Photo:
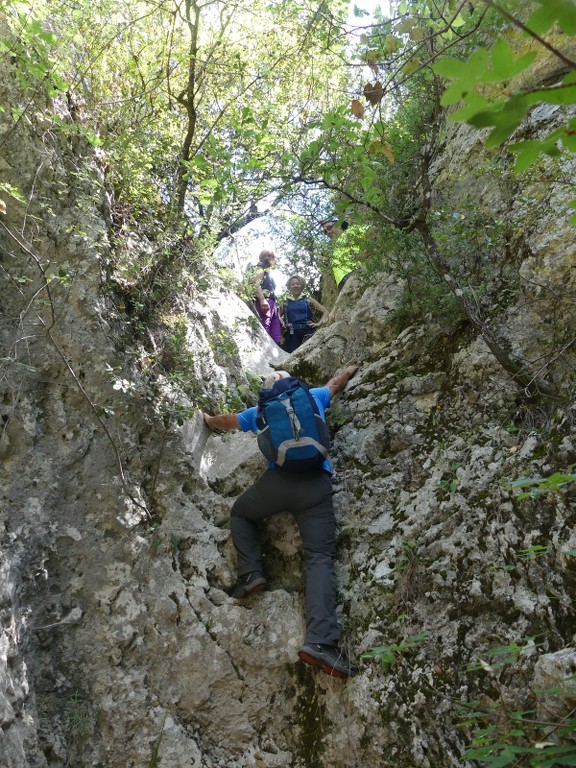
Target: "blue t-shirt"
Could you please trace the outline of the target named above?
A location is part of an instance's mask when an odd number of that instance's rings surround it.
[[[247,432],[251,431],[258,433],[256,421],[257,415],[257,407],[254,406],[238,413],[238,420],[240,428],[243,432]],[[325,422],[325,410],[329,407],[331,400],[330,390],[325,386],[320,388],[311,388],[310,391],[316,402],[321,417]],[[327,458],[323,463],[321,468],[326,471],[332,474],[332,467],[330,462]],[[268,468],[274,468],[278,466],[274,463],[270,463]]]

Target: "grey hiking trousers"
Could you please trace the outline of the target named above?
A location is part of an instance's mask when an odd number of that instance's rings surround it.
[[[238,573],[240,577],[251,571],[263,572],[259,522],[279,512],[290,512],[297,522],[302,539],[306,566],[306,633],[305,642],[334,645],[339,641],[340,631],[336,616],[336,581],[334,567],[334,560],[336,548],[336,532],[332,498],[332,478],[326,471],[319,469],[303,473],[287,472],[280,469],[269,469],[235,501],[231,511],[231,531],[238,558]]]

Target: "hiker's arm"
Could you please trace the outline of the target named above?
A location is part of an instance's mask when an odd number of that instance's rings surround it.
[[[355,374],[359,367],[356,365],[351,365],[346,368],[343,373],[335,376],[327,382],[325,386],[330,390],[331,397],[343,390],[350,379]]]
[[[329,312],[321,303],[311,297],[309,300],[312,305],[315,309],[321,313],[321,316],[318,322],[309,324],[313,327],[317,327],[325,323],[328,318]]]
[[[255,273],[253,281],[255,286],[255,291],[257,299],[263,309],[268,310],[269,306],[266,298],[261,287],[261,283],[264,277],[264,270],[260,269]]]
[[[204,420],[207,426],[211,429],[228,430],[239,429],[240,427],[237,414],[235,413],[212,415],[205,413],[203,413]]]

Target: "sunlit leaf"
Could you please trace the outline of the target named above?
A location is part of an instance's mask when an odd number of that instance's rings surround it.
[[[375,140],[369,145],[368,150],[369,154],[374,155],[382,155],[386,157],[391,163],[395,162],[394,154],[392,149],[389,144],[381,140]]]
[[[402,68],[402,72],[407,75],[411,75],[415,73],[422,65],[421,60],[415,57],[411,57],[404,65]]]
[[[576,83],[572,83],[564,84],[545,89],[542,89],[530,92],[529,97],[532,103],[542,102],[560,105],[568,105],[576,103]]]
[[[426,36],[426,29],[420,26],[412,29],[409,34],[410,39],[415,42],[419,42],[423,40]]]
[[[417,23],[415,19],[408,17],[402,19],[396,24],[394,28],[396,32],[401,34],[408,33],[413,29],[416,23]]]
[[[391,54],[397,51],[401,45],[401,40],[397,37],[392,34],[388,34],[385,39],[385,43],[384,48],[386,54]]]
[[[497,146],[510,137],[519,125],[529,108],[529,104],[523,96],[519,95],[511,98],[492,109],[481,112],[468,118],[467,121],[476,128],[493,127],[493,129],[486,141],[486,146],[490,148]]]

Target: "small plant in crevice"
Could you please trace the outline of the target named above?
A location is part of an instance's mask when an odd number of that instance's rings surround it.
[[[324,739],[328,726],[326,718],[326,705],[323,698],[319,696],[313,682],[313,675],[306,665],[297,665],[296,672],[299,684],[299,693],[295,702],[296,706],[295,710],[298,714],[299,738],[298,742],[300,754],[306,766],[319,765],[322,761],[322,754],[324,750]]]
[[[221,360],[224,365],[231,358],[239,360],[240,352],[237,344],[232,333],[225,327],[221,327],[208,334],[207,339],[210,347],[214,353],[216,358]]]
[[[543,545],[535,544],[528,547],[520,550],[517,554],[518,558],[523,559],[536,559],[548,555],[551,551],[551,545]]]
[[[568,676],[556,685],[540,690],[531,684],[528,670],[531,666],[530,660],[538,651],[539,642],[533,637],[527,637],[520,642],[494,648],[478,657],[469,667],[470,672],[488,675],[486,693],[459,709],[459,727],[471,730],[471,741],[462,758],[488,768],[499,768],[503,766],[552,768],[556,766],[575,766],[576,760],[576,675]],[[557,717],[548,717],[538,710],[538,699],[554,700],[554,711],[563,712]],[[516,678],[516,699],[511,698],[512,682]]]
[[[429,637],[429,632],[423,631],[402,641],[388,645],[374,647],[360,655],[362,660],[376,660],[380,662],[382,668],[385,673],[389,672],[392,667],[401,663],[404,656]]]
[[[424,255],[420,238],[414,233],[407,233],[392,227],[382,226],[373,241],[377,252],[366,260],[363,267],[367,280],[374,279],[374,273],[384,271],[397,279],[402,287],[402,292],[398,301],[386,317],[386,322],[395,332],[399,332],[412,325],[427,318],[444,326],[450,326],[463,318],[459,304],[442,279],[432,268],[428,260]]]
[[[340,428],[350,421],[350,417],[340,406],[336,405],[330,408],[326,416],[326,421],[331,433],[335,433]]]
[[[65,721],[69,737],[71,743],[77,744],[87,739],[92,730],[93,724],[93,719],[90,710],[90,706],[88,701],[79,690],[75,690],[65,707],[64,713]]]
[[[529,498],[534,499],[544,495],[560,494],[566,490],[566,486],[570,485],[576,481],[576,474],[572,473],[555,472],[544,478],[535,478],[521,477],[511,483],[512,488],[522,491],[516,496],[520,501]],[[568,469],[573,469],[576,465],[571,465]]]
[[[158,737],[154,743],[152,750],[151,759],[150,758],[149,768],[158,768],[160,764],[160,748],[163,738],[167,714],[165,714],[160,731]]]
[[[402,551],[395,564],[392,573],[396,578],[394,593],[391,600],[392,604],[396,610],[405,606],[411,600],[416,598],[421,594],[426,562],[416,550],[416,546],[414,542],[404,542],[402,546]]]
[[[454,461],[450,462],[451,473],[448,478],[440,480],[438,484],[439,488],[451,494],[455,493],[458,488],[459,482],[456,471],[462,466],[460,462]]]
[[[514,572],[522,564],[526,565],[540,562],[540,567],[549,579],[550,573],[550,563],[553,562],[557,554],[561,554],[565,557],[572,558],[576,557],[576,549],[565,549],[556,551],[551,544],[533,544],[514,553],[515,563],[499,563],[488,566],[489,570],[494,571]],[[556,599],[557,595],[553,594]]]

